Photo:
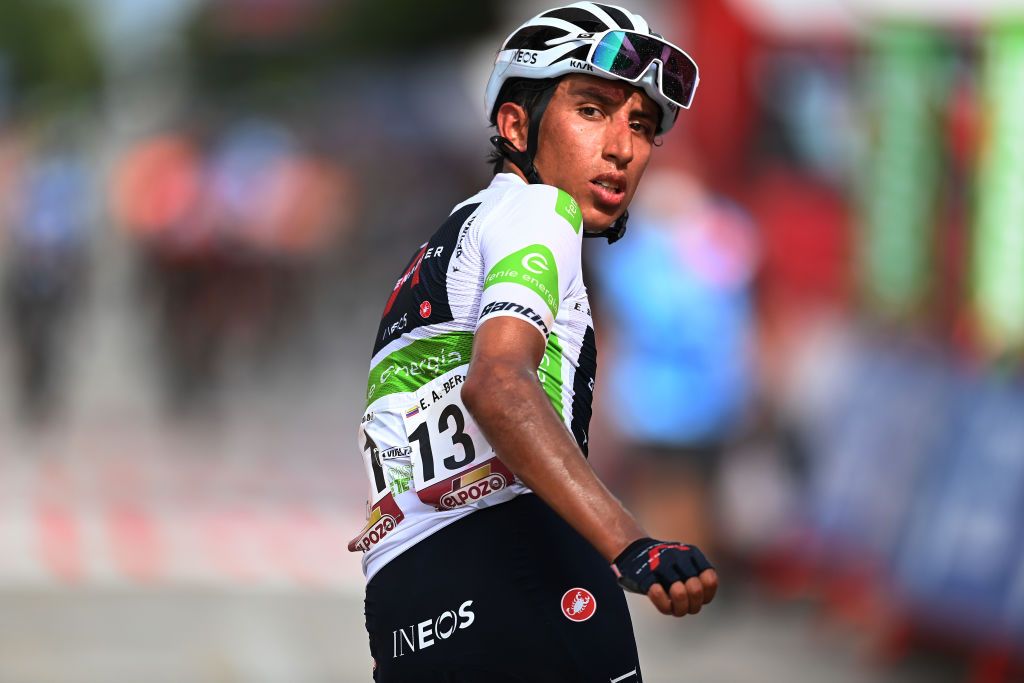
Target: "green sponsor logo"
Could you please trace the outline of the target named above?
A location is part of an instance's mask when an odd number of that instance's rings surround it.
[[[552,253],[545,245],[535,244],[519,250],[503,258],[491,270],[485,280],[484,289],[495,284],[509,282],[523,285],[535,292],[542,298],[551,311],[556,316],[559,302],[558,295],[558,279],[556,263]]]
[[[390,354],[371,369],[368,380],[367,404],[389,394],[415,391],[427,383],[457,367],[469,363],[472,350],[473,334],[469,332],[454,332],[416,341]]]
[[[577,234],[579,233],[582,223],[582,217],[580,207],[573,197],[559,188],[555,208],[556,212],[567,220]]]
[[[564,419],[563,411],[562,378],[562,350],[558,338],[552,333],[548,338],[544,355],[538,368],[538,378],[544,390],[558,415]]]
[[[395,465],[388,466],[387,475],[390,482],[389,486],[393,495],[397,495],[409,491],[412,485],[413,477],[413,467],[410,465]]]

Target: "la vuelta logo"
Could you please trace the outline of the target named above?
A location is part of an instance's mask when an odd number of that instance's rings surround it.
[[[577,587],[569,590],[562,596],[561,603],[561,607],[563,615],[570,620],[576,622],[582,622],[587,620],[593,616],[596,612],[596,599],[591,592],[586,589]]]

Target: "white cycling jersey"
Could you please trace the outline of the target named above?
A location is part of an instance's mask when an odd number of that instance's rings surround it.
[[[475,330],[485,319],[510,315],[530,322],[547,341],[537,376],[556,411],[585,454],[596,368],[596,348],[588,298],[581,271],[582,216],[575,200],[563,191],[548,185],[528,185],[516,174],[501,173],[484,190],[458,205],[432,237],[418,249],[391,292],[377,332],[367,387],[367,405],[359,425],[358,442],[370,483],[366,526],[349,544],[350,551],[363,551],[363,566],[367,581],[391,559],[438,530],[479,509],[505,502],[528,490],[497,457],[461,401],[461,385],[468,369]]]

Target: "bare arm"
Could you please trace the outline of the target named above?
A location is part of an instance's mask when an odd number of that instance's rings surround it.
[[[528,322],[509,317],[497,317],[484,322],[477,331],[468,375],[462,390],[462,400],[503,462],[528,486],[596,548],[611,563],[630,543],[648,535],[597,477],[579,449],[574,439],[552,407],[538,380],[536,372],[544,352],[544,341]],[[708,568],[697,577],[673,583],[668,591],[656,583],[646,593],[659,612],[678,616],[698,613],[703,605],[711,601],[717,590],[717,574]]]
[[[498,317],[484,322],[476,333],[471,364],[462,393],[464,403],[503,462],[528,486],[593,545],[610,562],[633,541],[647,535],[598,478],[552,406],[538,380],[536,371],[544,352],[544,340],[529,323],[510,317]]]

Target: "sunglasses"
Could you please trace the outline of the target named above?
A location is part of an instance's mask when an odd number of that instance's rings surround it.
[[[628,30],[608,30],[598,37],[588,56],[587,62],[597,69],[627,81],[636,82],[646,73],[652,63],[658,62],[658,88],[662,95],[682,108],[689,108],[699,80],[698,68],[694,61],[682,50],[668,42],[656,37]]]

